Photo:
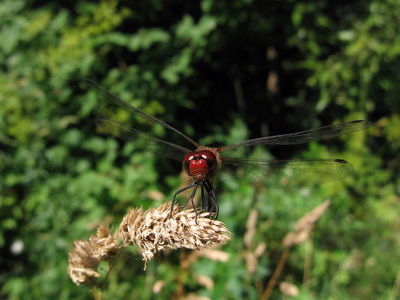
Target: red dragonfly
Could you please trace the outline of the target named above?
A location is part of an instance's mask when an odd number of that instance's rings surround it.
[[[194,206],[193,202],[197,189],[201,186],[201,206],[203,210],[212,214],[217,218],[219,211],[216,195],[212,185],[212,182],[222,168],[237,174],[248,174],[244,179],[255,184],[259,184],[269,187],[292,187],[304,185],[312,185],[341,179],[353,173],[353,167],[349,162],[339,159],[297,160],[265,160],[241,158],[231,158],[219,155],[219,153],[247,146],[264,145],[292,145],[330,138],[359,131],[371,126],[372,122],[357,120],[289,134],[270,136],[247,140],[219,148],[202,146],[181,132],[169,125],[131,105],[112,93],[104,89],[89,79],[83,79],[84,83],[108,100],[139,117],[152,125],[158,124],[178,135],[193,145],[193,150],[188,148],[150,136],[136,129],[123,125],[104,116],[98,116],[95,121],[97,125],[113,135],[123,140],[141,145],[144,150],[154,152],[183,162],[183,171],[193,179],[193,183],[177,191],[174,195],[172,203],[175,203],[177,195],[188,189],[193,188],[191,195],[185,205],[190,201]]]

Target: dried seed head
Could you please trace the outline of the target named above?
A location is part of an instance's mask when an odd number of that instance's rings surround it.
[[[96,272],[98,265],[99,267],[100,259],[94,258],[92,245],[87,241],[84,240],[74,241],[73,249],[69,254],[68,262],[69,261],[68,273],[72,280],[77,285],[88,283],[92,283],[93,279],[101,275]]]
[[[152,259],[156,254],[168,248],[175,249],[179,248],[200,249],[216,244],[226,243],[230,238],[231,233],[227,229],[222,222],[209,219],[209,213],[200,214],[192,209],[185,210],[180,212],[178,204],[173,207],[173,215],[171,218],[171,202],[167,202],[156,209],[150,209],[146,211],[142,209],[134,209],[127,213],[120,224],[119,231],[113,234],[111,229],[100,225],[95,236],[91,234],[90,241],[80,240],[74,242],[72,251],[69,254],[69,263],[68,272],[74,283],[78,285],[83,284],[93,283],[96,278],[101,276],[96,271],[101,261],[107,261],[111,264],[121,248],[130,245],[138,245],[141,250],[145,261],[145,265],[144,269],[146,269],[148,261]],[[124,245],[119,245],[118,238],[123,239]]]
[[[118,244],[117,237],[112,234],[111,230],[102,225],[97,229],[97,236],[91,235],[90,241],[82,240],[75,241],[73,245],[73,249],[69,254],[69,263],[68,272],[74,283],[78,285],[92,283],[94,279],[100,276],[96,271],[101,261],[105,260],[109,261],[114,258],[121,247]]]
[[[146,269],[148,261],[152,259],[156,254],[168,248],[175,249],[179,248],[196,249],[198,250],[214,244],[222,244],[229,240],[231,234],[227,229],[222,222],[210,219],[208,213],[199,214],[192,209],[179,211],[179,205],[174,205],[171,218],[171,202],[167,202],[156,209],[151,209],[144,211],[141,209],[134,209],[126,214],[120,226],[120,233],[125,245],[138,245],[141,250],[145,263],[145,269]]]
[[[97,236],[91,235],[90,239],[92,244],[95,251],[95,256],[102,260],[110,260],[116,257],[118,251],[121,247],[118,242],[117,232],[114,234],[112,234],[111,230],[102,225],[98,228],[97,232]]]
[[[100,276],[96,271],[100,261],[99,259],[94,257],[94,252],[91,243],[85,240],[79,240],[74,242],[73,246],[73,250],[69,254],[69,263],[68,272],[70,276],[74,283],[78,285],[82,284],[91,283],[95,278]]]

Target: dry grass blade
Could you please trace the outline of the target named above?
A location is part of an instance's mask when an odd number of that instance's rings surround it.
[[[326,200],[326,201],[316,207],[302,218],[297,221],[296,224],[295,231],[289,232],[285,237],[282,244],[286,247],[291,247],[291,246],[300,244],[304,242],[308,239],[310,234],[316,223],[323,214],[328,208],[330,204],[330,200]]]
[[[247,248],[251,248],[252,246],[252,239],[256,231],[257,220],[258,214],[257,210],[253,209],[252,210],[250,214],[246,225],[247,230],[244,236],[244,241]]]
[[[253,243],[253,238],[256,232],[257,224],[258,212],[256,209],[252,209],[249,215],[246,226],[247,230],[244,236],[244,242],[246,246],[246,250],[244,252],[244,256],[249,273],[254,274],[256,273],[258,262],[259,257],[261,257],[265,250],[267,245],[263,242],[259,243],[254,250]]]

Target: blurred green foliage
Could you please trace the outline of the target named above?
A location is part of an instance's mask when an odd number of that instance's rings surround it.
[[[230,254],[227,263],[199,257],[183,271],[181,266],[191,251],[172,251],[142,272],[143,263],[134,251],[120,259],[110,275],[102,299],[167,299],[193,293],[213,299],[257,299],[263,293],[283,251],[282,239],[300,217],[328,198],[332,200],[331,207],[318,223],[311,240],[293,249],[278,281],[289,281],[300,288],[298,299],[395,299],[399,294],[399,175],[400,49],[400,4],[396,0],[383,1],[375,0],[354,2],[264,1],[237,0],[228,2],[205,0],[195,2],[103,0],[99,2],[81,1],[57,2],[53,1],[3,0],[0,4],[0,192],[0,299],[91,299],[90,288],[74,286],[67,274],[67,258],[74,239],[87,239],[102,222],[117,225],[129,207],[152,207],[170,199],[181,183],[180,165],[134,149],[134,145],[116,140],[97,131],[93,122],[94,114],[106,108],[102,99],[79,84],[80,78],[90,78],[127,101],[204,143],[222,145],[260,136],[293,132],[355,119],[368,119],[376,124],[369,130],[323,143],[270,149],[258,148],[242,154],[259,158],[342,158],[352,162],[355,175],[339,182],[287,191],[240,185],[240,181],[216,184],[221,209],[220,218],[234,234],[233,241],[220,249]],[[244,241],[247,220],[253,207],[259,213],[251,246]],[[255,272],[250,272],[245,257],[264,242],[267,249],[258,257]],[[115,107],[109,110],[115,120],[130,123],[129,114]],[[212,279],[213,287],[208,289],[198,281],[199,275]],[[166,285],[155,295],[153,285],[161,280]],[[275,300],[284,296],[276,287],[272,295]],[[167,132],[158,131],[158,137],[169,139]],[[312,265],[305,265],[311,256]]]

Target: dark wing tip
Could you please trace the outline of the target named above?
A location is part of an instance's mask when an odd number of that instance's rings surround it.
[[[352,174],[354,171],[354,166],[353,168],[352,164],[345,160],[341,159],[333,159],[334,163],[338,164],[343,166],[342,171],[346,170],[347,175],[345,173],[343,177],[345,177]]]
[[[354,124],[363,124],[362,130],[363,129],[367,128],[373,125],[373,123],[369,121],[363,120],[354,120],[347,123]]]
[[[96,82],[90,79],[86,78],[83,78],[78,81],[80,82],[87,88],[92,88],[96,90],[101,91],[102,89]]]
[[[94,84],[97,85],[93,80],[86,78],[82,78],[80,81],[84,83]]]
[[[333,160],[337,163],[344,164],[351,164],[345,160],[339,159],[338,159]]]

